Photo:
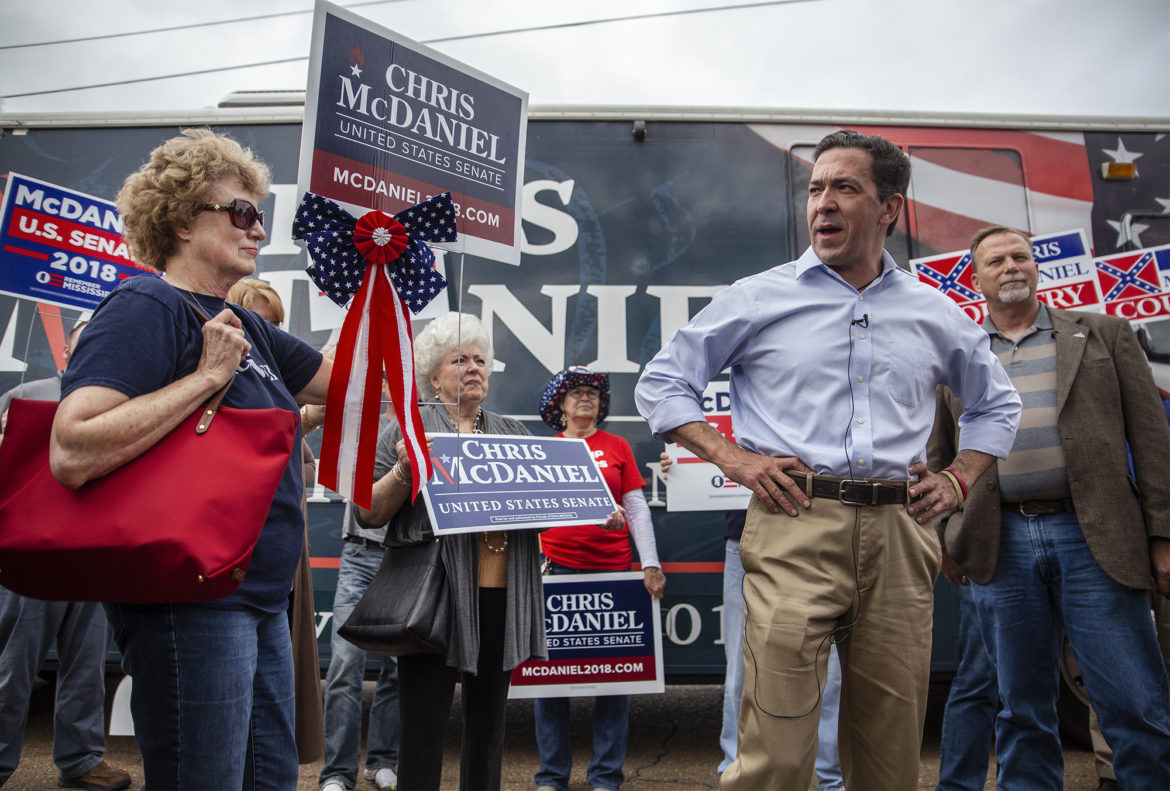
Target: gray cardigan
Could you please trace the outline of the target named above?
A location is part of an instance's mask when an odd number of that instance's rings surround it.
[[[537,530],[527,529],[509,532],[507,603],[503,670],[510,670],[530,658],[547,659],[543,596]],[[445,566],[453,609],[453,632],[449,637],[447,664],[465,672],[476,673],[479,648],[478,575],[479,532],[442,536],[441,555]],[[435,539],[422,495],[412,504],[408,501],[388,522],[385,542],[391,553],[394,546],[408,546]],[[402,434],[397,421],[393,421],[379,435],[375,461],[375,481],[387,474],[397,461],[395,447]],[[445,408],[435,404],[422,404],[419,409],[426,433],[454,433],[455,428]],[[516,420],[483,410],[487,434],[530,435],[526,427]],[[381,526],[364,524],[358,519],[359,524],[371,530]]]

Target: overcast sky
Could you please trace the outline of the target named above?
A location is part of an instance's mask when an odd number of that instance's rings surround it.
[[[348,0],[340,5],[529,92],[531,105],[610,105],[837,109],[1091,116],[1170,117],[1170,92],[1165,65],[1170,46],[1170,0],[781,0],[777,2],[714,0],[395,0],[375,3]],[[234,89],[305,89],[312,13],[310,0],[201,0],[197,3],[162,3],[157,0],[0,0],[0,113],[190,109],[213,106]],[[63,92],[59,89],[128,81],[125,85]],[[126,33],[134,35],[68,43],[47,42]],[[151,78],[236,67],[192,76]],[[173,26],[192,26],[177,31],[145,32]]]

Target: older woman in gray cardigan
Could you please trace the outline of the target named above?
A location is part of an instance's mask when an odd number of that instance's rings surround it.
[[[460,789],[483,791],[500,788],[505,708],[512,669],[529,658],[547,659],[538,539],[534,529],[450,535],[441,538],[441,558],[446,571],[453,611],[447,653],[410,655],[399,657],[401,729],[399,791],[432,790],[440,787],[445,733],[456,681],[461,681],[463,722]],[[531,434],[520,422],[482,409],[493,359],[490,340],[480,322],[472,315],[451,313],[432,321],[416,339],[416,376],[422,403],[420,411],[426,433]],[[409,503],[412,472],[399,425],[395,422],[379,436],[371,510],[357,509],[359,521],[378,527],[389,522],[386,541],[389,547],[418,544],[434,539],[423,499]]]

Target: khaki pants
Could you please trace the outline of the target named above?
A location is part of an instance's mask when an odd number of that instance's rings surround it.
[[[941,550],[932,524],[918,526],[900,505],[853,507],[828,499],[813,499],[812,507],[796,518],[767,512],[752,498],[740,546],[745,575],[744,693],[739,723],[738,759],[720,776],[722,791],[759,791],[763,789],[806,791],[809,787],[816,757],[820,699],[825,681],[830,639],[838,643],[843,678],[839,725],[839,748],[846,788],[861,791],[916,789],[929,677],[934,583],[941,565]]]

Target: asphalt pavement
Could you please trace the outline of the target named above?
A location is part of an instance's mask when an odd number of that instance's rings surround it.
[[[631,731],[623,791],[656,791],[718,788],[716,768],[721,757],[718,741],[721,713],[722,687],[717,685],[668,685],[665,694],[634,696],[631,700]],[[51,759],[53,687],[48,682],[38,682],[33,698],[21,764],[5,786],[5,791],[44,791],[57,788],[57,775]],[[533,775],[538,767],[531,701],[512,701],[508,706],[503,778],[504,790],[534,791]],[[923,743],[919,790],[931,791],[937,782],[940,727],[946,686],[933,686]],[[574,767],[569,791],[587,791],[585,772],[591,752],[588,700],[582,699],[573,702]],[[1089,749],[1065,745],[1065,791],[1092,791],[1098,786]],[[133,789],[141,786],[142,776],[140,758],[132,736],[108,737],[106,760],[131,772],[134,778]],[[457,695],[448,734],[443,790],[458,788],[459,708]],[[298,791],[316,791],[321,762],[302,766]],[[118,677],[107,677],[107,717]],[[360,780],[356,791],[375,791],[372,784]],[[372,681],[364,685],[367,708],[372,694]],[[986,789],[994,789],[994,775],[989,773]]]

